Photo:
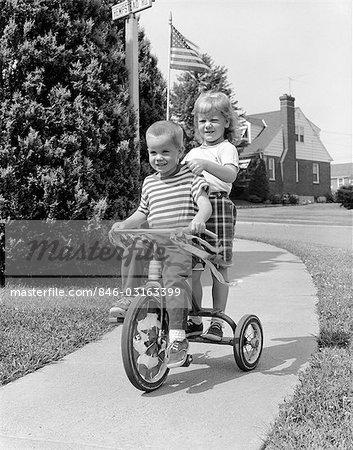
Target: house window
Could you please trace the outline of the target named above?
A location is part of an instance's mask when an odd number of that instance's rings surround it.
[[[296,161],[296,181],[298,184],[299,180],[299,163],[300,162]]]
[[[319,182],[319,164],[317,163],[313,163],[313,183],[314,183],[318,184]]]
[[[241,134],[241,138],[249,143],[251,143],[251,128],[250,130],[251,124],[247,122],[246,123],[246,124],[240,128]]]
[[[337,183],[338,187],[345,186],[343,185],[348,185],[349,183],[349,178],[347,177],[345,178],[338,178],[338,182]]]
[[[270,158],[268,159],[269,175],[269,180],[275,180],[275,162],[274,158]]]
[[[295,126],[295,138],[297,142],[304,142],[304,127],[302,126]]]

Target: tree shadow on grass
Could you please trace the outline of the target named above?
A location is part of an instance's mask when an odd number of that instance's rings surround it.
[[[141,395],[156,397],[172,394],[179,391],[184,390],[189,394],[198,394],[212,389],[216,386],[241,378],[245,376],[250,376],[251,372],[243,372],[237,366],[232,352],[227,355],[216,357],[210,356],[210,351],[206,351],[205,353],[193,353],[193,362],[189,369],[185,369],[176,373],[170,372],[166,382],[159,390],[147,393]],[[316,342],[314,337],[307,336],[303,337],[292,337],[278,338],[271,340],[279,343],[263,349],[259,365],[252,372],[259,373],[265,376],[284,376],[297,375],[299,371],[309,359],[311,354],[316,350]]]

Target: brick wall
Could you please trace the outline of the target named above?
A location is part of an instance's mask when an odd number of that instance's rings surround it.
[[[322,162],[318,162],[319,166],[319,184],[313,183],[313,162],[305,160],[298,160],[299,176],[299,181],[290,186],[286,185],[282,182],[280,160],[279,158],[274,158],[275,162],[275,174],[276,180],[272,181],[272,180],[269,181],[270,191],[271,194],[279,194],[288,193],[303,196],[311,196],[316,197],[321,196],[325,196],[331,191],[330,186],[331,182],[330,175],[330,163]],[[266,164],[268,171],[268,158]],[[294,171],[294,178],[295,176],[295,169]]]
[[[299,182],[295,184],[297,185],[295,194],[299,195],[314,196],[314,197],[323,196],[327,195],[330,191],[330,186],[331,182],[330,177],[330,162],[318,162],[319,166],[319,183],[313,183],[313,162],[305,160],[298,160],[299,170]]]

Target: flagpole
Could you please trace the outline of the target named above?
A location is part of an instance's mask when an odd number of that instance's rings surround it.
[[[167,106],[166,119],[169,120],[169,113],[170,93],[170,73],[171,51],[171,47],[172,27],[172,14],[170,11],[169,22],[169,36],[168,55],[168,66],[167,85]]]

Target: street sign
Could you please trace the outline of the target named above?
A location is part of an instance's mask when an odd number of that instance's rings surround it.
[[[154,0],[131,0],[131,8],[133,13],[135,13],[148,8],[152,6],[152,1]]]
[[[115,20],[122,18],[129,15],[131,13],[135,13],[151,7],[153,0],[123,0],[112,7],[112,19]]]
[[[124,0],[119,3],[113,6],[112,7],[112,19],[115,20],[129,15],[130,11],[130,1],[128,0]]]

